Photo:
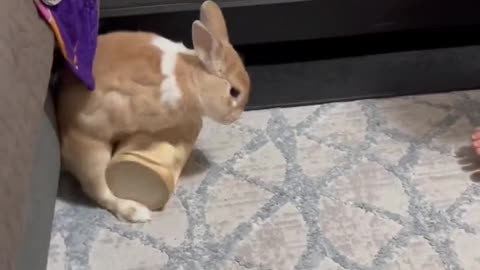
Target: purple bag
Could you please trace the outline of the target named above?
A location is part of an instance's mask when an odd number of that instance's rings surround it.
[[[36,6],[42,16],[47,22],[55,35],[57,43],[68,65],[72,71],[89,90],[93,90],[95,86],[92,69],[97,43],[98,27],[99,21],[97,0],[34,0]]]

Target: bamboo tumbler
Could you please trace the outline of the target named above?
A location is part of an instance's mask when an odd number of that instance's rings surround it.
[[[191,153],[194,144],[198,136],[202,126],[201,119],[186,122],[175,128],[167,129],[154,135],[140,134],[127,138],[120,143],[113,155],[112,159],[107,167],[106,174],[107,183],[112,191],[117,197],[127,199],[134,200],[143,204],[152,210],[158,210],[163,208],[174,191],[176,187],[177,181]]]

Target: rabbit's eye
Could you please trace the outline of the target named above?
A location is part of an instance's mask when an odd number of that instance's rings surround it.
[[[232,87],[230,90],[230,93],[231,97],[236,98],[238,98],[240,95],[240,91],[237,89]]]

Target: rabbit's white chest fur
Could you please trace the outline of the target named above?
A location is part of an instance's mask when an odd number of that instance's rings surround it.
[[[179,53],[188,54],[195,54],[192,50],[187,49],[182,43],[176,43],[160,36],[156,36],[152,41],[153,45],[158,48],[162,51],[162,56],[161,69],[164,79],[161,85],[161,99],[162,103],[168,106],[175,107],[177,106],[182,97],[182,92],[178,85],[177,79],[175,76],[175,70],[177,59]]]

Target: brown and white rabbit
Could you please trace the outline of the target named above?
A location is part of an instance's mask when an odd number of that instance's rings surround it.
[[[243,63],[229,41],[225,20],[220,8],[213,1],[206,1],[201,5],[200,18],[192,24],[193,50],[188,49],[180,43],[176,43],[152,33],[138,32],[115,32],[99,36],[93,70],[96,86],[94,91],[90,92],[69,72],[64,76],[58,99],[58,116],[63,167],[78,179],[85,193],[101,206],[115,214],[118,218],[132,222],[144,222],[150,220],[150,210],[138,202],[117,198],[106,184],[105,171],[112,154],[114,145],[126,137],[140,133],[153,133],[175,126],[185,120],[200,119],[205,116],[224,124],[231,123],[239,118],[249,98],[250,80]]]

